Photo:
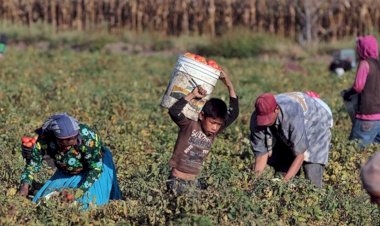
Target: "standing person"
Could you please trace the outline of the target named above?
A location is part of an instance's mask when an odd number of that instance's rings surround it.
[[[380,206],[380,152],[378,152],[373,155],[361,169],[361,174],[360,174],[362,182],[364,188],[370,196],[371,200],[371,202]]]
[[[75,198],[87,209],[90,203],[97,205],[103,205],[109,202],[110,199],[121,199],[121,193],[118,184],[115,167],[109,149],[103,145],[98,135],[91,129],[87,125],[78,123],[76,119],[64,113],[65,114],[56,114],[47,119],[41,128],[37,129],[38,138],[35,144],[30,148],[23,146],[23,155],[26,160],[26,165],[21,177],[21,185],[18,194],[25,197],[27,196],[35,173],[39,172],[41,167],[44,155],[48,155],[53,159],[57,169],[55,173],[43,186],[38,192],[32,201],[36,202],[56,190],[66,196],[70,195],[64,189],[71,188],[78,188]]]
[[[221,80],[226,86],[229,92],[230,99],[229,110],[223,100],[213,98],[207,101],[199,115],[199,121],[194,121],[186,118],[182,111],[186,104],[191,100],[195,98],[202,98],[206,96],[205,90],[200,87],[196,87],[193,91],[183,98],[179,100],[169,109],[169,113],[172,119],[179,127],[179,131],[173,154],[169,162],[171,171],[167,185],[169,191],[175,194],[180,194],[185,192],[191,187],[195,186],[200,189],[201,187],[197,180],[197,176],[200,174],[203,163],[207,156],[216,137],[221,131],[229,126],[239,115],[238,99],[231,81],[228,75],[224,72],[222,72]]]
[[[318,187],[322,187],[322,179],[324,168],[328,160],[331,136],[330,128],[332,127],[333,121],[330,108],[314,93],[291,92],[280,94],[275,96],[270,93],[264,93],[257,98],[255,104],[255,110],[251,117],[250,127],[251,133],[250,138],[253,150],[256,157],[255,166],[255,173],[260,175],[267,164],[274,167],[275,171],[285,174],[284,180],[289,182],[299,171],[302,165],[306,176],[310,180]]]
[[[358,37],[356,49],[358,55],[360,59],[360,62],[356,73],[356,77],[352,88],[345,92],[343,96],[344,100],[350,101],[353,95],[357,93],[359,94],[358,99],[358,110],[356,113],[351,132],[350,139],[358,139],[363,147],[371,143],[380,143],[380,64],[378,58],[378,43],[375,37],[371,35],[368,36]]]

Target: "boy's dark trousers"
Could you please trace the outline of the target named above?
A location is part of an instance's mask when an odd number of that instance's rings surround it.
[[[204,182],[197,179],[195,180],[186,180],[176,177],[171,174],[170,175],[166,183],[167,187],[167,191],[175,195],[180,195],[186,193],[191,193],[197,190],[202,190],[207,188],[207,186]]]

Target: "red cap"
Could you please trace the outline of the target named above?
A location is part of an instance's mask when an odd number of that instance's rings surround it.
[[[265,126],[270,124],[273,120],[275,114],[275,110],[277,106],[277,103],[273,94],[269,93],[265,93],[261,95],[260,95],[256,100],[255,106],[257,118],[257,125],[261,126]]]

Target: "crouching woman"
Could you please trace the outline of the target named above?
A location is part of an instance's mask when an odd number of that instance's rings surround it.
[[[121,194],[118,183],[114,164],[109,149],[102,145],[100,138],[94,131],[84,124],[79,124],[77,120],[65,113],[52,115],[36,132],[38,136],[36,143],[30,148],[23,146],[23,156],[26,161],[26,165],[22,174],[20,187],[18,194],[22,196],[27,196],[35,173],[38,173],[41,167],[44,154],[49,156],[53,159],[57,169],[53,176],[47,181],[34,197],[33,202],[37,202],[41,198],[55,191],[68,195],[65,189],[72,188],[79,188],[75,195],[76,201],[82,204],[84,209],[88,208],[90,204],[100,206],[108,203],[110,199],[121,199]]]

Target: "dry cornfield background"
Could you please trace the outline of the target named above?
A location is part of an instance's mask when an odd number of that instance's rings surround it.
[[[237,27],[245,27],[255,32],[268,32],[300,41],[323,40],[335,40],[343,37],[367,33],[380,28],[380,0],[329,0],[325,1],[309,0],[183,0],[52,0],[26,0],[22,1],[6,0],[0,0],[0,20],[5,20],[20,24],[43,23],[52,25],[56,31],[69,30],[84,30],[107,27],[111,32],[124,29],[136,31],[159,31],[165,34],[175,35],[184,34],[201,34],[218,35]]]

